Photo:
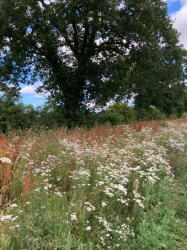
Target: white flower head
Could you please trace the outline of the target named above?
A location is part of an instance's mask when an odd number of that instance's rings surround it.
[[[12,204],[11,203],[10,208],[14,208],[19,206],[16,204]]]
[[[88,202],[84,202],[86,210],[90,212],[95,210],[96,209],[92,204]]]
[[[11,160],[10,159],[6,157],[2,157],[1,159],[0,157],[0,161],[3,163],[10,164],[11,162]]]
[[[102,205],[101,203],[102,207],[108,206],[106,205],[108,204],[104,201],[102,201]]]
[[[88,231],[90,231],[92,228],[89,226],[87,226],[86,229]]]
[[[70,215],[71,219],[72,220],[73,220],[77,221],[77,217],[76,213],[73,213]]]
[[[12,215],[3,215],[5,216],[1,216],[0,219],[2,221],[10,220],[12,217]]]

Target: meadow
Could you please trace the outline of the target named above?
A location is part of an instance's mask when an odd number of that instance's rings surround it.
[[[52,130],[39,130],[34,129],[22,132],[12,132],[6,137],[0,138],[0,250],[102,250],[109,249],[144,250],[176,249],[185,250],[187,245],[187,119],[179,119],[156,122],[136,122],[130,125],[112,126],[108,125],[87,129],[83,127],[70,130],[63,128]]]

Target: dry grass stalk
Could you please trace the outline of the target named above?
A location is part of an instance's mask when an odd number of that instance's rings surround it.
[[[3,201],[9,199],[10,193],[10,187],[13,181],[14,177],[14,164],[17,158],[21,144],[19,143],[14,145],[14,147],[11,147],[11,146],[5,135],[1,135],[0,140],[0,185],[0,206],[4,205],[3,204]]]

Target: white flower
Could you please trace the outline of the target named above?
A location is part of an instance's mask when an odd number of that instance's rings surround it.
[[[89,226],[87,226],[86,229],[88,231],[90,231],[92,228]]]
[[[101,239],[99,240],[104,241],[104,238],[102,237],[99,238]]]
[[[8,228],[14,230],[15,228],[19,228],[19,224],[17,224],[14,226]]]
[[[140,207],[144,208],[144,206],[141,200],[139,199],[135,199],[135,200]]]
[[[108,206],[107,205],[107,203],[103,201],[102,200],[102,205],[101,203],[102,207]]]
[[[0,157],[0,161],[3,163],[10,164],[11,162],[11,160],[10,159],[6,157],[2,157],[1,159]]]
[[[73,213],[69,216],[71,216],[71,220],[73,220],[77,221],[77,218],[76,213]]]
[[[18,216],[15,217],[11,219],[12,222],[16,220],[18,217]]]
[[[10,204],[10,208],[13,208],[19,206],[16,204],[12,204],[11,206]]]
[[[112,192],[111,193],[107,187],[103,192],[109,196],[109,197],[113,197],[114,195]]]
[[[58,196],[62,197],[63,195],[58,191],[53,193],[56,194]]]
[[[93,210],[89,207],[86,207],[86,210],[89,212]]]
[[[1,221],[10,220],[12,217],[12,215],[4,215],[6,216],[2,216],[0,219]]]
[[[137,199],[135,200],[139,205],[142,201],[140,199]]]
[[[84,202],[84,203],[86,206],[86,210],[90,212],[90,211],[94,211],[96,209],[92,204],[88,202]]]
[[[147,179],[152,183],[156,182],[155,181],[155,179],[151,176],[147,176]]]

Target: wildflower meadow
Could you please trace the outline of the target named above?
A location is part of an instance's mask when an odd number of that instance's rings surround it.
[[[51,130],[35,130],[11,132],[7,137],[0,138],[0,250],[90,250],[121,249],[132,250],[186,249],[187,241],[187,119],[166,121],[136,122],[130,125],[122,125],[113,127],[108,124],[100,127],[96,126],[90,129],[83,127],[70,130],[63,128]]]

